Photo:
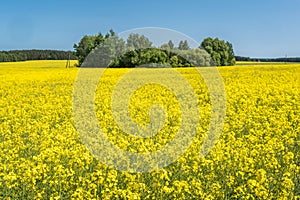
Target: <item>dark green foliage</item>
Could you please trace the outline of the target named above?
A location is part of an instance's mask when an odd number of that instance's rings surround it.
[[[260,62],[300,62],[300,57],[293,57],[277,58],[253,58],[240,56],[236,56],[236,61],[243,61]]]
[[[78,59],[79,63],[79,67],[83,62],[84,60],[94,48],[100,44],[108,38],[112,36],[115,36],[115,32],[112,30],[110,30],[109,33],[107,33],[104,37],[101,32],[97,35],[92,35],[90,36],[86,35],[82,38],[78,44],[74,44],[73,47],[75,50],[74,54]]]
[[[235,58],[233,49],[232,44],[223,40],[219,40],[218,38],[213,39],[209,37],[209,38],[204,39],[202,43],[201,44],[201,48],[205,49],[210,55],[215,65],[220,66],[226,66],[235,65]]]
[[[46,50],[45,50],[14,50],[10,51],[0,51],[0,62],[13,62],[17,61],[36,60],[66,60],[70,58],[71,59],[77,59],[73,54],[73,52],[69,51]]]
[[[144,49],[141,49],[129,51],[124,54],[117,59],[117,62],[114,62],[110,67],[120,68],[123,67],[129,67],[127,68],[142,66],[149,64],[158,64],[168,66],[170,66],[169,61],[169,57],[167,52],[163,50],[156,48],[148,48]]]
[[[100,44],[101,40],[100,35],[101,37],[103,36],[99,34],[98,36],[85,36],[80,40],[79,44],[74,44],[74,46],[73,46],[75,50],[74,55],[77,56],[79,63],[79,65],[81,65],[88,54],[93,50],[99,41]]]
[[[250,57],[236,56],[235,55],[236,61],[252,61]]]
[[[118,66],[120,61],[117,59],[125,53],[126,53],[126,45],[125,41],[117,36],[111,35],[108,37],[101,43],[93,49],[91,51],[84,59],[84,61],[80,66],[84,67],[93,68],[105,68],[111,65],[112,66]]]
[[[174,49],[174,44],[171,39],[170,41],[169,39],[168,45],[170,49]]]
[[[134,67],[145,66],[148,64],[152,64],[147,66],[153,66],[153,64],[157,64],[160,66],[171,67],[181,67],[204,66],[209,66],[211,61],[210,57],[205,51],[200,49],[180,50],[174,50],[170,51],[162,49],[156,48],[148,48],[144,49],[141,49],[129,51],[121,56],[114,62],[109,66],[117,68],[125,67],[129,68]]]

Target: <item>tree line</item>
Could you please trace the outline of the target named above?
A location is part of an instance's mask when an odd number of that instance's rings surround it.
[[[198,48],[190,48],[187,40],[180,41],[177,47],[171,39],[167,43],[163,44],[159,47],[155,47],[152,43],[146,36],[135,33],[130,34],[126,40],[124,40],[118,37],[112,29],[107,34],[103,35],[102,33],[95,35],[86,35],[80,40],[78,44],[74,44],[74,55],[78,58],[79,66],[88,62],[89,64],[94,66],[102,64],[104,65],[109,64],[109,67],[134,67],[147,64],[153,67],[158,66],[180,67],[205,66],[215,65],[220,66],[235,65],[235,59],[233,47],[229,42],[215,38],[205,38]],[[114,59],[111,63],[109,59],[106,64],[107,54],[114,58]]]
[[[274,58],[253,58],[241,56],[236,56],[236,61],[241,61],[258,62],[300,62],[300,57],[290,57]]]
[[[77,58],[73,53],[72,51],[49,50],[12,50],[10,51],[0,51],[0,62],[14,62],[18,61],[35,60],[65,60],[69,59],[76,60]]]

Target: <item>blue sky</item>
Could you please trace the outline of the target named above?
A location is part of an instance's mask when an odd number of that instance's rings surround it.
[[[96,0],[77,1],[57,0],[46,1],[34,0],[12,0],[1,2],[0,10],[0,50],[21,49],[54,49],[71,50],[74,43],[78,42],[83,35],[88,34],[106,33],[111,27],[118,33],[130,29],[142,27],[159,27],[173,29],[188,35],[200,43],[206,37],[217,37],[231,42],[237,55],[256,57],[282,57],[286,55],[290,57],[300,56],[300,0],[251,0],[246,1],[238,0],[204,0],[180,0],[146,0],[130,0],[124,1],[108,0],[104,1]]]

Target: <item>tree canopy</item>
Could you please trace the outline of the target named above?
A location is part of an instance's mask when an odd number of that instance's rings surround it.
[[[111,30],[104,36],[103,37],[102,33],[97,34],[99,35],[86,35],[80,40],[78,44],[74,44],[73,46],[75,51],[74,54],[78,59],[79,63],[79,66],[83,63],[84,59],[88,56],[91,51],[100,44],[107,39],[112,36],[115,36],[115,32],[112,30]]]
[[[127,48],[130,50],[146,48],[148,48],[152,47],[152,43],[148,38],[143,35],[140,35],[136,33],[131,33],[133,34],[130,34],[127,40]]]
[[[185,41],[180,41],[179,44],[178,49],[181,50],[186,50],[190,49],[188,44],[187,40],[183,40]]]
[[[209,37],[207,38],[205,38],[201,44],[200,48],[201,47],[207,51],[210,55],[215,65],[220,66],[224,66],[235,65],[236,60],[235,59],[233,48],[232,44],[223,40],[221,40],[217,38],[213,39]]]

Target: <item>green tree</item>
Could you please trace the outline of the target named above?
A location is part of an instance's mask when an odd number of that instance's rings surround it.
[[[94,47],[93,48],[97,46],[102,43],[105,39],[105,37],[101,34],[103,33],[99,33],[95,38],[94,43]]]
[[[235,55],[234,52],[233,45],[227,41],[226,43],[228,48],[228,52],[229,56],[228,54],[228,59],[229,65],[235,65],[236,61]]]
[[[205,49],[210,55],[215,65],[220,66],[225,66],[234,65],[235,63],[235,58],[232,44],[223,40],[219,40],[218,38],[213,39],[209,37],[203,40],[200,47],[201,48]]]
[[[174,48],[174,44],[171,39],[170,41],[169,39],[169,42],[162,45],[161,44],[161,49],[167,50],[167,51],[175,49]]]
[[[97,35],[86,35],[82,38],[78,44],[74,44],[73,48],[74,48],[75,51],[74,54],[78,59],[79,63],[79,67],[82,64],[85,59],[91,52],[94,49],[100,44],[104,42],[107,39],[113,36],[115,36],[115,32],[111,29],[104,37],[101,32]]]
[[[106,39],[89,53],[89,55],[85,58],[85,62],[80,66],[86,67],[101,68],[111,67],[114,66],[118,66],[120,62],[119,58],[125,53],[126,49],[125,41],[117,36],[111,36],[110,34],[109,38]]]
[[[188,44],[187,40],[183,40],[185,41],[180,41],[179,44],[178,49],[181,50],[186,50],[190,49]]]
[[[165,50],[169,51],[170,49],[169,45],[167,44],[162,44],[160,48],[164,50]]]
[[[210,56],[205,50],[197,48],[198,49],[180,50],[179,54],[184,57],[184,59],[187,61],[182,65],[187,67],[192,66],[198,66],[196,67],[203,66],[210,66],[211,60]]]
[[[148,48],[152,47],[152,43],[148,38],[143,35],[140,35],[136,33],[137,34],[131,33],[133,34],[130,34],[127,40],[127,46],[129,50],[140,49],[144,48]]]
[[[171,39],[170,41],[169,39],[168,45],[170,49],[174,49],[174,44]]]
[[[95,47],[95,45],[99,42],[100,44],[100,40],[99,36],[98,39],[97,36],[89,36],[85,35],[80,41],[78,44],[74,44],[74,46],[73,46],[75,50],[74,55],[77,56],[79,62],[79,66],[81,65],[86,57]],[[97,39],[97,41],[95,40]]]

